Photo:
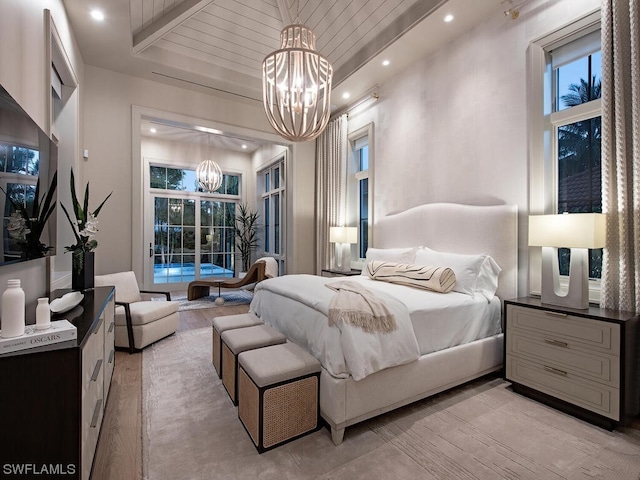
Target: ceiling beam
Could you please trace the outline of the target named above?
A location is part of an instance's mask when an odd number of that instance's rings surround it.
[[[185,0],[178,5],[133,36],[133,54],[139,54],[154,43],[190,17],[206,7],[214,1],[212,0]]]
[[[291,12],[287,4],[287,0],[277,0],[277,3],[280,13],[284,26],[287,26],[293,23],[294,19],[292,17]]]

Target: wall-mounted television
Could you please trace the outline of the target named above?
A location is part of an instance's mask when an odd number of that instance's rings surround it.
[[[20,106],[4,88],[0,85],[0,212],[2,212],[2,223],[0,247],[0,266],[56,254],[56,227],[57,219],[56,210],[57,146]]]

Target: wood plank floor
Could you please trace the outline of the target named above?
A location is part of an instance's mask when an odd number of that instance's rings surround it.
[[[142,451],[142,352],[131,354],[117,350],[115,368],[93,466],[91,480],[130,480],[141,479],[143,470]],[[180,312],[179,331],[211,326],[212,319],[217,316],[248,312],[248,305],[232,305],[213,308]]]

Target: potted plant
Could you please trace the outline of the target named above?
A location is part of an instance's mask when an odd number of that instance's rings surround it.
[[[63,210],[73,231],[76,241],[74,245],[66,246],[65,250],[72,253],[72,290],[84,290],[93,287],[94,250],[98,246],[98,242],[93,238],[97,232],[97,216],[106,202],[112,195],[112,191],[93,212],[89,211],[89,184],[87,182],[82,205],[76,194],[75,180],[73,171],[71,169],[70,186],[75,222],[74,222],[65,206],[61,204]]]
[[[247,272],[251,265],[251,256],[258,246],[258,220],[259,216],[258,212],[253,210],[247,205],[242,203],[237,205],[234,223],[234,228],[236,240],[236,248],[241,258],[241,264],[242,268],[241,272]]]

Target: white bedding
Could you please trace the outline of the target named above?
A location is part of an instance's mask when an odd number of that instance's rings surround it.
[[[377,281],[365,276],[356,276],[349,279],[355,279],[372,291],[383,291],[393,296],[401,301],[407,306],[418,343],[422,355],[469,342],[501,333],[501,302],[496,296],[489,303],[483,295],[477,294],[473,296],[453,291],[446,294]]]
[[[256,287],[250,310],[295,342],[308,350],[325,368],[332,375],[339,378],[346,378],[350,375],[357,380],[369,373],[358,367],[356,372],[350,370],[350,365],[345,358],[338,329],[329,327],[327,322],[328,304],[333,292],[324,286],[325,283],[344,280],[343,278],[327,278],[308,275],[288,275],[259,283]],[[356,276],[349,279],[360,282],[367,288],[396,298],[407,307],[419,349],[419,354],[428,353],[500,333],[500,301],[496,298],[490,303],[481,295],[471,296],[454,292],[444,294],[376,281],[364,276]],[[391,366],[388,359],[385,364],[379,364],[379,360],[374,360],[377,370]],[[389,354],[390,343],[387,343],[383,353]],[[403,357],[399,364],[407,362],[409,357]],[[352,349],[346,348],[348,358]],[[301,297],[308,298],[303,303]]]
[[[377,292],[394,316],[398,328],[392,332],[382,333],[368,333],[345,322],[336,326],[329,326],[327,318],[331,301],[336,294],[334,290],[324,287],[328,282],[345,280],[340,278],[332,279],[309,275],[288,275],[260,282],[256,287],[250,310],[295,342],[310,351],[332,375],[340,377],[352,376],[356,380],[360,380],[377,371],[411,362],[419,357],[419,350],[407,308],[404,303],[383,292]]]

